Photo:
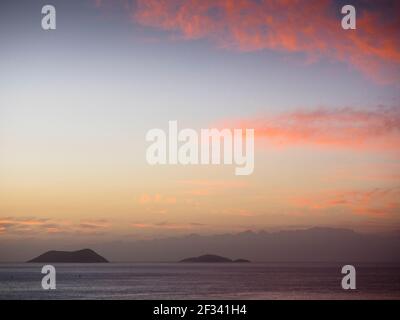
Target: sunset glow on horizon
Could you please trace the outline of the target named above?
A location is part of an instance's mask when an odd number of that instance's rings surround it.
[[[0,239],[9,241],[25,239],[58,239],[63,242],[80,239],[100,242],[133,239],[148,239],[191,234],[212,234],[316,227],[346,228],[364,232],[391,232],[400,230],[400,5],[398,1],[372,2],[365,0],[352,1],[357,8],[357,30],[343,30],[340,23],[343,1],[289,1],[177,0],[57,1],[53,3],[58,9],[57,30],[45,32],[39,27],[37,1],[24,2],[25,9],[17,2],[0,4],[0,35],[2,39],[0,69]],[[168,121],[177,120],[179,128],[255,128],[255,152],[254,173],[247,176],[233,175],[235,165],[170,165],[150,166],[146,161],[146,133],[155,127],[168,131]]]

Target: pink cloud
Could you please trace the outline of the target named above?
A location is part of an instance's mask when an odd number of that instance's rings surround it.
[[[391,215],[396,215],[400,209],[400,188],[374,188],[376,189],[360,191],[359,190],[341,191],[332,191],[320,194],[315,194],[309,198],[305,197],[293,199],[293,205],[303,208],[307,208],[313,210],[322,210],[340,207],[347,209],[354,214],[381,217]]]
[[[173,32],[188,40],[210,38],[218,47],[243,51],[271,50],[280,52],[305,54],[308,61],[326,58],[346,63],[365,74],[383,83],[393,83],[400,79],[400,14],[400,3],[393,2],[393,15],[389,18],[377,7],[364,6],[357,14],[357,30],[343,30],[341,27],[339,11],[331,0],[312,0],[302,1],[272,0],[268,1],[234,0],[138,0],[135,8],[128,13],[136,23]]]
[[[224,121],[220,126],[227,127],[254,128],[256,137],[263,140],[269,146],[282,147],[304,145],[321,147],[340,148],[355,150],[373,150],[398,152],[400,144],[400,108],[388,108],[381,107],[372,109],[341,108],[337,109],[320,109],[308,111],[299,111],[270,116],[259,116],[254,118]]]
[[[191,223],[179,224],[163,222],[159,222],[161,223],[134,223],[130,225],[133,227],[139,229],[161,229],[180,230],[186,230],[201,227],[204,225],[197,223]]]
[[[29,217],[5,217],[0,219],[0,234],[9,236],[22,235],[34,235],[39,236],[48,234],[55,235],[90,235],[97,234],[102,230],[106,229],[109,225],[107,221],[102,219],[84,220],[77,222],[66,220],[41,218]]]
[[[176,197],[163,195],[158,193],[154,194],[152,194],[144,193],[140,195],[138,200],[139,204],[143,205],[152,204],[164,204],[171,205],[176,204],[177,200]]]

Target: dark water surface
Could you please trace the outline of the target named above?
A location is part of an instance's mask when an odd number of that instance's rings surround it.
[[[384,264],[354,264],[357,271],[357,290],[346,291],[341,288],[341,263],[262,263],[240,264],[190,264],[168,263],[120,263],[98,264],[55,264],[57,289],[46,291],[41,288],[41,264],[5,264],[0,264],[0,299],[400,299],[400,265]]]

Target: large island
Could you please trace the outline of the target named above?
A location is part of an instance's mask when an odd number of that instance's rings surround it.
[[[105,263],[109,262],[106,259],[90,249],[84,249],[76,251],[49,251],[27,262],[29,263]]]

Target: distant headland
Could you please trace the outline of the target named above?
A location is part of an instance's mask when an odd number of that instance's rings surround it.
[[[207,255],[203,255],[196,257],[192,257],[181,260],[180,262],[187,263],[248,263],[251,261],[244,259],[239,259],[233,260],[225,257],[219,256],[218,255],[206,254]]]
[[[90,249],[84,249],[76,251],[49,251],[31,260],[27,261],[29,263],[109,263],[106,259]]]

